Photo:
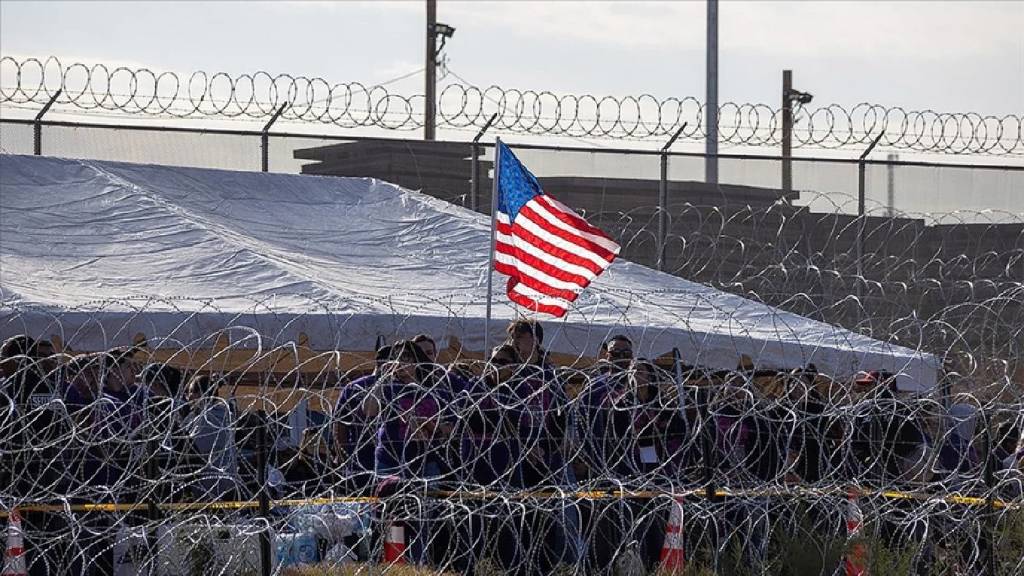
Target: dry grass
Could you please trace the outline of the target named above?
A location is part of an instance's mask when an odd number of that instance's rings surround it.
[[[408,565],[371,564],[363,563],[347,563],[345,564],[329,565],[325,564],[296,566],[287,568],[282,571],[282,576],[429,576],[456,576],[455,573],[437,571],[427,567]]]

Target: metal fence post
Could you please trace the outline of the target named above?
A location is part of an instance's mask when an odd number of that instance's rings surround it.
[[[896,215],[895,206],[895,164],[899,159],[899,155],[892,153],[887,155],[888,166],[887,164],[887,200],[888,216],[893,219]]]
[[[288,104],[282,104],[263,128],[261,134],[261,172],[268,172],[269,166],[269,131],[272,126],[288,106]]]
[[[665,251],[668,228],[667,199],[668,193],[667,189],[668,175],[668,151],[687,126],[685,121],[665,145],[660,149],[660,170],[658,212],[657,262],[657,269],[663,272],[665,263]]]
[[[494,113],[475,136],[472,141],[471,175],[470,206],[471,210],[477,211],[479,207],[479,158],[480,152],[479,141],[495,120],[498,114]]]
[[[788,193],[792,191],[792,127],[793,123],[792,76],[792,70],[783,70],[782,91],[781,127],[782,151],[782,167],[781,186],[785,197]]]
[[[717,502],[717,492],[714,480],[714,472],[718,465],[717,458],[717,448],[715,435],[717,434],[716,423],[713,421],[709,405],[703,407],[704,415],[704,430],[702,443],[704,452],[703,465],[703,472],[705,487],[705,498],[710,502]],[[708,404],[712,401],[709,397],[705,399]]]
[[[259,515],[266,521],[266,528],[260,532],[260,552],[261,572],[262,576],[270,576],[273,568],[272,563],[272,551],[269,497],[267,487],[268,444],[266,428],[267,424],[266,413],[260,409],[257,413],[257,476],[258,486],[257,490]]]
[[[44,106],[34,118],[33,131],[33,135],[34,155],[42,155],[42,118],[50,109],[62,92],[59,88],[57,91]]]
[[[158,544],[159,534],[157,528],[157,523],[160,518],[159,508],[154,496],[158,493],[155,486],[149,492],[149,497],[147,503],[147,518],[149,525],[146,531],[146,550],[151,562],[155,565],[158,563]],[[155,437],[148,440],[147,445],[146,479],[155,485],[160,479],[157,459],[159,454],[159,443]]]
[[[859,300],[862,296],[861,289],[864,272],[863,266],[864,246],[864,235],[866,224],[866,158],[873,150],[884,135],[884,129],[871,143],[860,156],[858,162],[858,222],[856,230],[856,248],[857,294]]]
[[[986,565],[985,572],[988,576],[996,576],[995,547],[995,518],[994,495],[996,486],[993,467],[993,446],[990,421],[982,409],[980,422],[984,425],[984,455],[983,470],[984,484],[986,488],[985,503],[985,512],[983,528],[984,549]]]

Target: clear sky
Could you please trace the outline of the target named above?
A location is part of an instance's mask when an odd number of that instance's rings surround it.
[[[990,114],[1022,114],[1024,102],[1024,2],[937,1],[871,2],[806,1],[800,2],[747,2],[723,0],[720,7],[720,101],[778,103],[782,68],[793,68],[796,87],[815,93],[816,103],[856,104],[864,101],[913,109]],[[58,56],[64,61],[132,63],[159,70],[287,73],[323,77],[332,82],[378,82],[422,68],[425,1],[401,2],[24,2],[5,0],[0,5],[0,53],[10,56]],[[450,68],[473,83],[568,93],[704,97],[705,2],[476,2],[439,0],[438,18],[458,29],[447,50]],[[422,75],[392,86],[403,93],[422,92]]]

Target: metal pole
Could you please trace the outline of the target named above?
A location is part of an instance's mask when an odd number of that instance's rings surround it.
[[[860,280],[863,276],[864,234],[866,223],[866,165],[865,161],[867,157],[873,150],[886,132],[883,130],[871,143],[865,151],[860,155],[858,163],[858,219],[856,243],[856,253],[858,284],[858,298],[860,295],[860,288],[861,284]]]
[[[898,155],[894,153],[891,153],[886,156],[889,163],[887,166],[887,198],[888,216],[891,218],[895,217],[895,163],[899,159]]]
[[[672,352],[673,358],[673,365],[674,377],[676,382],[680,414],[684,421],[686,420],[686,414],[685,410],[686,406],[685,388],[683,383],[682,368],[682,355],[678,348],[673,348]]]
[[[272,563],[272,545],[270,535],[270,516],[269,497],[267,489],[267,458],[268,446],[266,430],[266,413],[261,409],[257,414],[257,454],[258,506],[259,514],[267,523],[265,529],[260,532],[260,550],[261,572],[262,576],[270,576],[273,568]]]
[[[62,89],[58,89],[57,91],[44,106],[34,118],[33,133],[34,155],[42,155],[42,117],[46,114],[62,93]]]
[[[660,168],[658,219],[657,256],[656,266],[659,271],[664,271],[665,251],[667,241],[668,225],[667,199],[668,193],[667,187],[668,179],[668,151],[687,126],[685,121],[660,151]]]
[[[479,141],[484,134],[489,128],[497,117],[498,113],[494,113],[472,140],[471,177],[470,208],[477,212],[479,204],[479,153],[480,155]]]
[[[435,140],[436,100],[436,26],[436,0],[427,0],[426,5],[427,28],[426,32],[425,71],[424,130],[424,140],[431,141]]]
[[[792,100],[791,96],[792,90],[792,70],[783,70],[782,93],[782,189],[784,193],[792,192],[792,163],[791,159],[792,139]]]
[[[158,551],[157,541],[159,536],[157,527],[160,517],[160,513],[156,501],[156,488],[152,488],[147,501],[147,514],[148,526],[146,530],[147,545],[146,550],[151,562],[156,562]],[[146,478],[155,486],[159,484],[160,478],[158,468],[159,444],[156,438],[151,438],[147,443],[147,449]]]
[[[664,265],[668,225],[667,218],[667,186],[668,156],[666,152],[662,151],[660,158],[660,172],[658,206],[658,228],[656,268],[660,271],[664,271]]]
[[[717,502],[717,491],[714,480],[714,473],[717,466],[717,426],[710,408],[711,401],[710,390],[706,390],[703,400],[704,405],[699,407],[701,418],[701,428],[703,459],[703,472],[705,487],[705,498],[710,502]],[[701,394],[698,389],[698,397]]]
[[[264,127],[261,133],[261,172],[268,172],[269,168],[269,130],[287,107],[289,104],[282,104],[267,123]]]
[[[471,145],[471,167],[470,190],[470,208],[474,211],[478,211],[479,199],[479,191],[478,187],[479,175],[479,158],[480,152],[478,142],[474,141]]]
[[[980,420],[984,426],[984,449],[985,459],[983,465],[983,473],[986,490],[985,517],[984,516],[983,538],[986,544],[984,550],[986,558],[986,568],[985,573],[989,576],[996,576],[995,563],[995,523],[996,517],[994,505],[994,496],[996,485],[993,467],[993,449],[990,422],[982,410],[979,416],[982,416]]]
[[[705,177],[707,184],[718,184],[718,114],[719,110],[718,99],[718,0],[706,0],[707,10],[706,59],[706,95],[705,114],[706,118]]]
[[[500,138],[496,138],[493,168],[494,172],[492,180],[491,227],[489,253],[489,261],[487,275],[486,313],[484,331],[484,355],[486,359],[490,351],[490,323],[492,311],[493,273],[495,264],[496,242],[496,231],[498,204],[501,154],[500,152],[501,144]]]

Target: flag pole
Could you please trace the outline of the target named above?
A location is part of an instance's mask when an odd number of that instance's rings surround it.
[[[492,186],[490,240],[487,279],[486,312],[484,330],[484,360],[487,360],[490,353],[490,324],[492,312],[493,276],[495,264],[496,242],[496,230],[499,188],[500,160],[500,138],[495,138]]]

